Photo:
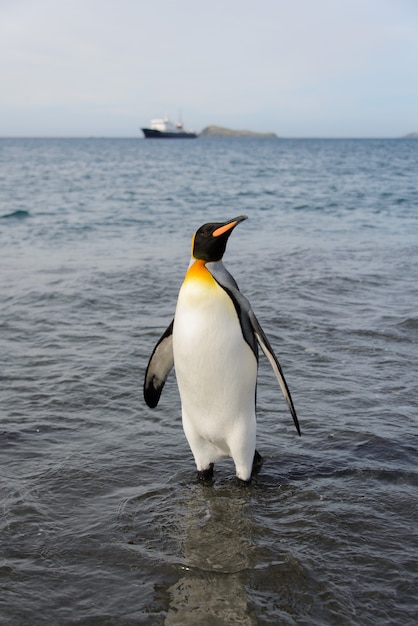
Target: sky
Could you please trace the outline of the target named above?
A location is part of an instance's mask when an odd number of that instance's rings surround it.
[[[199,131],[211,124],[233,128],[275,133],[283,137],[398,137],[418,130],[418,0],[0,0],[0,136],[17,137],[137,137],[152,118],[168,115],[176,123],[180,117],[187,129]]]

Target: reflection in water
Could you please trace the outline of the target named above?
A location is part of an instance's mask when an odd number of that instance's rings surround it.
[[[196,485],[187,501],[183,523],[184,537],[182,545],[184,562],[183,574],[179,580],[169,588],[170,602],[165,624],[169,626],[194,626],[198,624],[240,624],[249,626],[258,623],[250,614],[248,600],[241,573],[252,566],[255,547],[252,541],[252,531],[251,508],[244,489],[239,487],[213,490],[210,486]]]
[[[336,522],[341,523],[343,513],[340,504],[322,499],[320,492],[307,486],[298,490],[298,503],[294,502],[294,486],[265,478],[249,488],[240,487],[232,480],[221,480],[212,486],[197,484],[171,484],[157,491],[144,488],[143,493],[124,500],[118,515],[118,525],[133,556],[131,563],[132,571],[142,571],[146,568],[150,594],[147,611],[154,625],[181,626],[236,624],[255,626],[265,616],[267,623],[284,624],[307,623],[322,626],[326,624],[352,624],[355,611],[352,589],[345,579],[341,582],[341,572],[345,577],[346,567],[345,552],[346,530],[339,545]],[[325,580],[317,555],[319,548],[336,570],[335,581]],[[349,524],[353,522],[355,508],[348,508]],[[142,587],[138,602],[143,604],[146,590]],[[308,473],[313,476],[313,467]]]

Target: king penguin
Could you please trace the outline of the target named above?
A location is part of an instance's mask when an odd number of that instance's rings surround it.
[[[299,436],[300,427],[292,399],[279,362],[249,303],[240,291],[236,282],[222,262],[228,239],[235,227],[248,217],[241,215],[225,222],[206,223],[197,230],[192,239],[192,258],[179,293],[174,319],[155,346],[147,367],[144,384],[144,398],[150,408],[156,407],[169,372],[174,366],[181,400],[183,429],[194,457],[200,479],[212,478],[214,462],[226,457],[233,457],[237,478],[246,483],[250,482],[253,473],[261,466],[262,458],[256,449],[256,392],[259,344],[272,367],[289,408]]]

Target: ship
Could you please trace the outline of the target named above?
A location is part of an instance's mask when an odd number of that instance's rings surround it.
[[[155,119],[151,120],[149,128],[141,128],[145,138],[149,138],[156,139],[160,138],[165,139],[186,139],[197,138],[197,133],[190,131],[186,131],[183,126],[182,121],[175,124],[167,118],[162,118],[160,119]]]

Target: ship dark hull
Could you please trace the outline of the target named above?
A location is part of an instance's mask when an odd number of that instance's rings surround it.
[[[191,132],[182,131],[170,132],[160,131],[147,128],[142,128],[142,132],[144,133],[145,138],[160,139],[189,139],[196,138],[198,134]]]

